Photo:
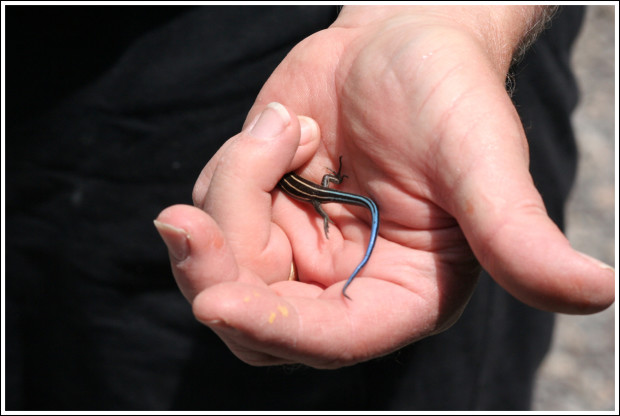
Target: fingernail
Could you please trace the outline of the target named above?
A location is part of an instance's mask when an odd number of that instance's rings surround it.
[[[154,224],[167,247],[170,255],[178,264],[187,258],[189,254],[189,241],[190,235],[184,230],[162,222],[154,220]]]
[[[595,264],[602,269],[611,271],[615,273],[615,269],[607,264],[591,256],[581,252],[578,252],[581,256],[587,259]]]
[[[281,104],[274,102],[267,105],[267,107],[263,110],[258,119],[250,129],[250,133],[257,138],[273,138],[280,134],[290,122],[290,116],[285,107]]]
[[[210,328],[215,331],[225,332],[228,335],[235,335],[240,333],[239,330],[231,326],[226,322],[220,319],[216,319],[208,321],[201,321]]]

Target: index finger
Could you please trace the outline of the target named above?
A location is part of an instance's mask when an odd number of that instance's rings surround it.
[[[312,120],[305,118],[301,122],[295,114],[278,103],[270,103],[248,127],[229,142],[220,154],[204,200],[203,208],[218,224],[235,253],[240,265],[248,266],[259,273],[265,273],[265,279],[270,279],[269,273],[285,263],[288,271],[290,259],[275,254],[282,241],[273,234],[279,230],[273,227],[271,219],[271,192],[281,177],[289,170],[301,139],[303,144],[309,144],[304,149],[305,157],[311,156],[310,150],[315,150],[318,145],[318,126]],[[282,240],[287,238],[281,233]],[[306,129],[301,128],[302,123]]]

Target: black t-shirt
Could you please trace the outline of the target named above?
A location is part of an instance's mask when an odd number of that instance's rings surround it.
[[[303,38],[331,24],[338,14],[338,7],[48,7],[6,7],[7,36],[6,237],[6,410],[36,409],[63,410],[268,409],[528,409],[530,402],[533,376],[549,346],[554,315],[533,309],[515,300],[484,274],[461,319],[450,329],[382,358],[338,370],[322,371],[300,366],[256,368],[239,361],[210,330],[197,323],[171,275],[167,252],[151,222],[163,208],[176,203],[191,203],[192,186],[203,166],[224,141],[238,132],[261,86],[290,49]],[[531,150],[531,171],[552,218],[562,226],[563,206],[574,177],[576,154],[569,118],[578,94],[569,66],[569,51],[582,19],[583,7],[563,7],[551,26],[514,70],[516,87],[513,99],[524,122]]]

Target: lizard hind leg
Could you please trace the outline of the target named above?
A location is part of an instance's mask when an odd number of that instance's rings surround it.
[[[324,230],[326,238],[329,239],[328,234],[329,222],[334,223],[324,211],[321,206],[320,202],[316,200],[312,200],[312,204],[319,215],[323,218],[324,222]]]

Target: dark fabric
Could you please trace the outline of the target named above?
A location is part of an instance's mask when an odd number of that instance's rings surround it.
[[[451,329],[382,358],[340,370],[320,371],[298,366],[255,368],[238,361],[216,336],[196,322],[171,277],[166,250],[151,222],[161,210],[174,203],[191,203],[191,188],[202,167],[225,140],[237,133],[262,84],[286,54],[301,39],[329,25],[337,15],[337,7],[59,7],[7,6],[6,267],[6,409],[66,410],[267,409],[527,409],[530,404],[533,375],[548,348],[554,316],[524,306],[484,276],[462,317]],[[553,219],[562,225],[563,206],[575,172],[575,149],[568,116],[576,103],[577,90],[568,65],[568,50],[581,22],[582,7],[564,7],[551,27],[516,69],[516,89],[514,99],[527,129],[532,151],[532,171]]]

